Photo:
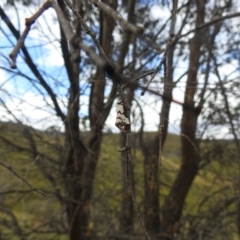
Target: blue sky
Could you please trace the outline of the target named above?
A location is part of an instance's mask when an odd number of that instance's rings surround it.
[[[67,102],[66,98],[68,94],[67,90],[68,86],[67,76],[63,64],[59,42],[59,29],[54,11],[50,8],[38,20],[34,25],[25,43],[28,50],[39,70],[57,95],[61,107],[65,112]],[[54,114],[51,101],[43,89],[40,94],[38,90],[23,77],[19,76],[16,78],[14,73],[10,73],[0,68],[0,97],[16,116],[24,123],[28,124],[40,129],[45,129],[53,124],[62,128],[62,124]],[[161,108],[161,102],[152,95],[146,94],[145,97],[139,97],[139,102],[144,106],[146,130],[156,130],[159,118],[159,111]],[[0,66],[7,69],[10,61],[6,58],[11,50],[16,41],[9,31],[4,22],[0,19]],[[13,8],[5,7],[6,12],[17,29],[23,30],[25,17],[31,16],[37,7],[24,7],[17,3],[17,13]],[[169,127],[171,132],[179,133],[179,128],[181,116],[181,107],[173,103],[170,115],[170,123]],[[161,21],[159,21],[159,27],[169,17],[170,13],[168,7],[163,8],[158,5],[154,5],[150,12],[151,18],[155,20],[161,17]],[[29,78],[33,79],[37,88],[39,85],[35,77],[28,68],[21,54],[17,59],[18,69],[13,72],[20,71]],[[231,59],[229,63],[219,68],[221,74],[227,75],[240,66],[238,60]],[[188,59],[180,59],[177,63],[173,78],[176,79],[186,71],[188,66]],[[174,92],[174,97],[176,100],[183,101],[186,78],[185,76]],[[89,89],[87,88],[85,95],[81,97],[81,109],[80,116],[83,117],[87,115]],[[114,106],[106,124],[106,130],[118,131],[114,126],[116,114]],[[1,120],[13,120],[12,116],[7,115],[5,110],[0,107]],[[86,80],[90,80],[85,76],[81,76],[82,84],[81,86],[85,88],[87,84]],[[156,86],[162,88],[161,79],[161,71],[156,78],[158,82]],[[179,29],[182,19],[179,14],[175,30]],[[236,27],[240,18],[231,20],[232,26]],[[113,35],[117,41],[122,41],[116,31]],[[203,83],[204,74],[199,73],[199,81]],[[220,35],[219,40],[219,44],[224,43],[224,36]],[[225,49],[220,48],[221,56],[224,56]],[[140,125],[136,121],[134,126],[137,130]],[[216,81],[214,75],[211,75],[211,82]],[[186,32],[192,27],[188,26],[182,32]],[[166,31],[162,37],[166,38],[168,33]],[[156,65],[160,59],[150,64]],[[192,37],[191,33],[188,38]],[[141,94],[137,93],[138,97]]]

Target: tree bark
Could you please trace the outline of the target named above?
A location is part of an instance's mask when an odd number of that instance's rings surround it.
[[[144,159],[145,189],[144,196],[145,194],[144,205],[144,212],[146,227],[149,233],[154,236],[158,234],[160,230],[160,220],[159,215],[160,211],[159,200],[159,164],[159,133],[157,133],[151,143],[143,147]],[[164,96],[167,96],[168,99],[172,99],[173,83],[173,61],[174,45],[169,50],[167,56],[167,69],[166,76],[164,84]],[[163,148],[165,142],[167,137],[168,125],[171,102],[169,101],[163,101],[161,112],[165,114],[161,116],[164,126],[161,133],[161,148]],[[161,126],[161,122],[160,120],[159,129]]]
[[[70,240],[87,240],[92,239],[91,232],[89,228],[90,206],[93,188],[93,183],[101,145],[103,127],[109,111],[104,108],[105,74],[102,69],[98,69],[91,87],[89,111],[90,128],[91,128],[90,132],[86,138],[85,144],[83,143],[80,137],[79,120],[79,100],[80,96],[79,73],[79,64],[76,60],[71,63],[72,71],[67,72],[74,72],[74,78],[70,78],[70,90],[69,88],[70,98],[68,108],[68,115],[66,119],[66,150],[64,178],[66,182],[66,190],[68,194],[67,212],[70,229]],[[102,13],[100,15],[100,43],[107,56],[111,53],[112,32],[115,24],[113,20],[108,16]],[[115,10],[117,6],[117,0],[113,1],[105,1]],[[80,27],[76,26],[78,36],[80,36]],[[80,49],[74,49],[74,52],[80,52]],[[80,10],[80,5],[77,5],[76,8]],[[109,108],[111,108],[111,103]]]
[[[174,47],[174,45],[170,47],[170,48],[167,55],[167,67],[166,78],[164,84],[164,96],[167,96],[168,99],[172,99],[172,92],[174,87],[173,80],[173,70],[174,72],[173,65]],[[163,126],[164,126],[162,130],[162,145],[161,147],[163,148],[165,142],[167,137],[168,126],[170,109],[171,105],[171,101],[163,101],[161,112],[161,113],[165,113],[162,115],[163,119]]]
[[[195,135],[198,116],[199,112],[190,110],[183,107],[183,111],[181,127],[182,162],[180,169],[171,189],[169,194],[166,199],[163,208],[163,219],[161,225],[161,233],[163,237],[160,238],[166,240],[172,239],[180,231],[180,218],[183,210],[183,206],[192,183],[198,171],[198,167],[200,159],[198,144]],[[190,46],[190,55],[189,68],[186,87],[184,103],[194,109],[194,100],[197,84],[197,73],[199,66],[199,61],[201,54],[202,39],[203,31],[196,31]],[[204,22],[205,8],[205,0],[196,1],[197,9],[196,27]]]

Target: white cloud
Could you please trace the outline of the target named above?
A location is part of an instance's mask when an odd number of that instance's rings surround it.
[[[163,6],[157,5],[153,5],[150,10],[150,14],[151,20],[155,20],[159,19],[164,20],[166,21],[170,16],[170,13],[168,8]]]
[[[7,109],[5,107],[0,105],[0,118],[5,121],[16,121],[16,118],[23,123],[31,126],[37,129],[45,129],[53,125],[56,126],[62,126],[61,122],[55,113],[51,106],[52,106],[51,101],[49,97],[45,97],[38,95],[33,94],[32,92],[28,92],[19,98],[12,98],[5,102]],[[8,113],[11,111],[12,115]]]

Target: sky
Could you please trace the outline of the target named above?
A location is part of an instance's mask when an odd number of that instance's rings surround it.
[[[9,115],[4,107],[0,106],[0,117],[2,121],[16,121],[16,117],[23,123],[38,129],[44,130],[51,126],[57,126],[59,130],[63,130],[63,125],[59,119],[55,116],[51,101],[46,92],[37,90],[23,77],[19,77],[13,78],[14,74],[8,72],[3,68],[9,68],[9,59],[6,58],[16,41],[12,36],[2,19],[0,19],[0,99],[14,115]],[[49,9],[41,16],[33,26],[25,43],[35,63],[45,78],[58,96],[59,103],[64,113],[67,103],[66,98],[68,95],[68,83],[63,61],[60,50],[59,41],[59,28],[57,24],[57,19],[53,9]],[[145,119],[145,131],[156,131],[158,127],[159,117],[162,101],[149,93],[140,98],[140,90],[137,94],[139,102],[144,107]],[[14,24],[14,26],[22,32],[24,28],[24,19],[32,15],[36,10],[37,6],[26,7],[16,2],[16,9],[0,3]],[[178,134],[180,133],[180,121],[182,114],[181,106],[172,103],[172,108],[170,114],[169,131]],[[161,7],[156,0],[156,5],[153,5],[150,11],[150,16],[153,20],[157,20],[160,15],[159,26],[170,17],[169,6]],[[23,74],[35,81],[38,86],[36,79],[26,65],[23,58],[19,56],[17,60],[18,69],[13,71]],[[116,107],[113,107],[105,125],[105,131],[120,132],[115,126],[116,112]],[[231,60],[230,63],[218,68],[221,75],[228,75],[240,66],[238,60]],[[188,59],[180,59],[176,67],[174,74],[174,79],[178,79],[188,68]],[[87,87],[85,93],[81,98],[81,106],[80,117],[83,118],[88,115],[88,96],[89,90]],[[185,76],[174,92],[174,98],[179,101],[183,102],[186,78]],[[140,119],[134,119],[133,130],[136,131],[140,128]],[[178,15],[176,25],[176,31],[181,26],[182,16]],[[138,106],[134,103],[132,108],[132,112],[139,112]],[[160,72],[156,77],[156,81],[161,81],[162,73]],[[237,25],[239,19],[233,19],[233,27]],[[200,73],[199,76],[200,81],[203,81],[204,75]],[[81,83],[82,89],[86,87],[86,82]],[[191,27],[187,26],[183,33],[188,31]],[[214,74],[211,79],[212,82],[216,81]],[[115,40],[119,37],[115,31]],[[224,36],[221,36],[221,41],[224,42]],[[86,76],[79,76],[84,80]],[[223,133],[228,130],[221,129]],[[188,38],[192,37],[191,33]],[[117,106],[115,101],[114,106]]]

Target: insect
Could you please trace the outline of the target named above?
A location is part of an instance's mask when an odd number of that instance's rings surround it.
[[[130,121],[128,117],[127,116],[126,109],[124,105],[124,103],[121,99],[117,104],[117,111],[116,124],[115,122],[116,127],[120,129],[123,132],[127,133],[130,129]]]

